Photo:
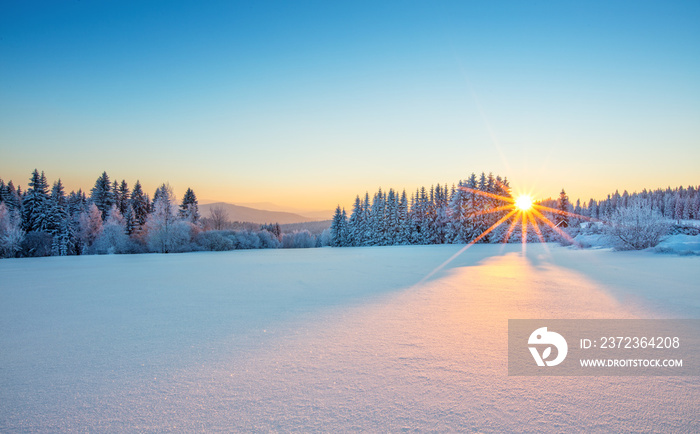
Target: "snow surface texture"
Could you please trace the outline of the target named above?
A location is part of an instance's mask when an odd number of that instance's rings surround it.
[[[700,255],[700,236],[695,236],[680,234],[667,236],[660,244],[656,246],[655,251],[662,253],[675,253],[685,255],[691,255],[693,254]]]
[[[476,245],[427,280],[420,281],[461,247],[441,246],[208,252],[204,253],[38,258],[0,261],[0,431],[278,431],[360,431],[603,432],[645,431],[696,432],[700,429],[700,377],[507,377],[507,319],[512,318],[700,318],[700,258],[639,252],[583,251],[548,245],[529,245],[525,256],[517,245]]]

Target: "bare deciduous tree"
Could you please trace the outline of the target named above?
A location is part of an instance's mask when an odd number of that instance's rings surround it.
[[[627,207],[618,208],[613,214],[610,219],[610,225],[607,230],[608,235],[616,248],[623,250],[638,250],[656,246],[660,241],[662,237],[668,233],[669,229],[669,224],[658,211],[653,210],[649,201],[644,200],[636,200]]]
[[[210,207],[210,218],[213,229],[218,230],[222,230],[226,228],[229,224],[229,217],[228,213],[224,207],[220,205]]]

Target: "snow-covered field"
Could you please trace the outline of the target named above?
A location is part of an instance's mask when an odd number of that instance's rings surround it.
[[[635,431],[697,432],[700,428],[700,377],[507,377],[507,319],[512,318],[700,318],[700,257],[602,250],[576,250],[550,245],[529,245],[524,256],[519,245],[475,245],[427,280],[422,280],[461,247],[445,246],[241,251],[163,255],[57,257],[0,261],[0,431],[271,431],[480,431],[616,432]]]

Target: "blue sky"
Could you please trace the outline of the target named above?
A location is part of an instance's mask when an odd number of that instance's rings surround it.
[[[45,170],[50,180],[61,178],[69,189],[90,188],[102,171],[132,184],[139,178],[149,192],[166,180],[180,193],[191,186],[202,200],[275,203],[302,208],[331,208],[338,202],[347,206],[358,192],[456,182],[475,170],[507,175],[516,189],[547,197],[565,187],[571,197],[598,198],[611,191],[699,183],[700,138],[700,2],[243,2],[5,1],[0,10],[0,177],[25,186],[32,169]]]

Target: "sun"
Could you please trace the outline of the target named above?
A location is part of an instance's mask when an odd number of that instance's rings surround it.
[[[531,209],[533,205],[533,201],[531,197],[527,195],[520,195],[515,201],[515,206],[518,210],[523,211],[527,211]]]
[[[584,216],[567,211],[545,206],[541,202],[537,203],[530,195],[522,194],[515,199],[508,193],[509,189],[508,185],[500,184],[501,188],[508,194],[500,195],[460,185],[459,189],[474,196],[481,196],[502,203],[502,205],[494,205],[482,210],[473,213],[465,218],[474,218],[480,216],[497,213],[501,213],[501,217],[494,223],[470,241],[457,252],[423,278],[421,282],[425,281],[447,265],[467,249],[480,241],[495,229],[510,220],[509,226],[502,239],[503,244],[508,242],[519,222],[521,226],[521,237],[524,253],[528,237],[528,226],[532,227],[540,242],[547,243],[539,224],[542,223],[571,244],[580,245],[569,234],[564,231],[547,216],[542,213],[547,213],[552,215],[567,216],[577,219],[596,221],[590,217]]]

